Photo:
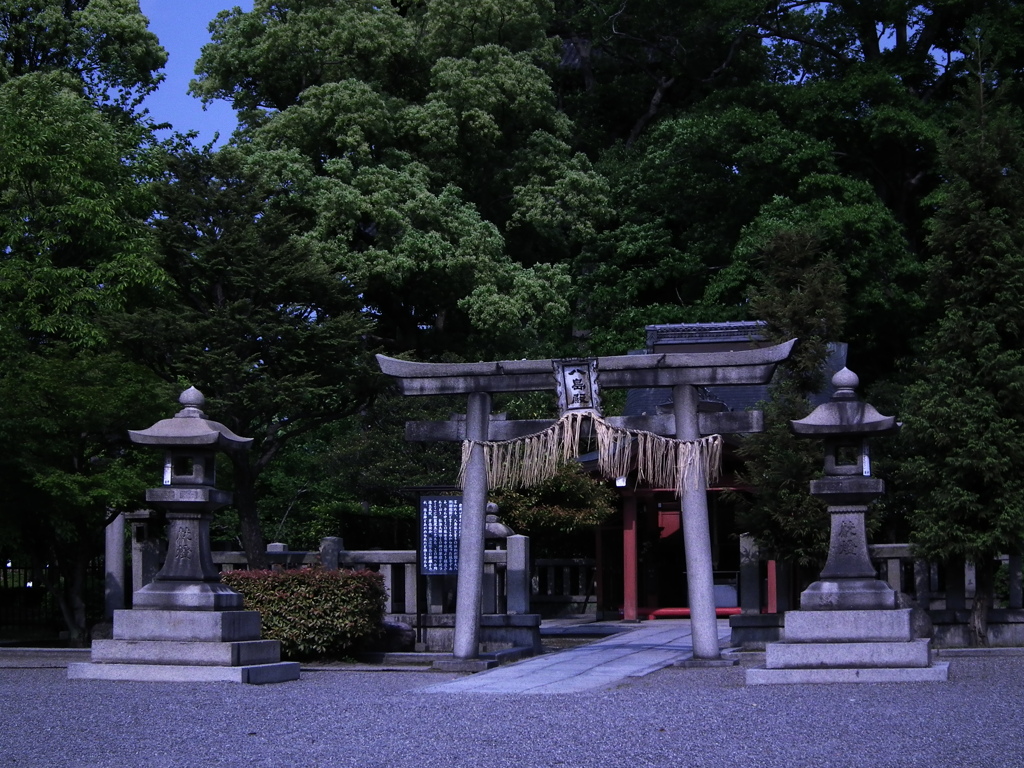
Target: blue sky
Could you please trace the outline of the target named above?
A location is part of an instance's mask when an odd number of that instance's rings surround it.
[[[144,104],[156,121],[171,123],[176,131],[198,130],[200,145],[212,141],[215,133],[219,131],[221,135],[218,143],[225,142],[237,123],[229,104],[222,102],[211,103],[204,112],[201,102],[187,93],[188,83],[194,76],[194,67],[202,46],[209,41],[208,24],[220,10],[237,6],[251,11],[253,0],[140,0],[141,11],[150,21],[150,30],[156,34],[170,56],[164,71],[166,78],[156,93],[147,98]]]

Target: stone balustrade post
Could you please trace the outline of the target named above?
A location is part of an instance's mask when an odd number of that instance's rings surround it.
[[[112,621],[115,610],[122,610],[125,606],[125,518],[123,514],[119,514],[106,526],[105,537],[105,615],[108,621]]]
[[[340,566],[341,554],[344,550],[344,544],[343,539],[339,537],[330,536],[321,539],[320,546],[320,563],[322,568],[329,571],[333,571],[338,570]]]
[[[507,607],[507,614],[530,614],[530,598],[531,590],[529,544],[529,537],[517,534],[507,537],[507,569],[506,573]]]
[[[1022,556],[1019,554],[1013,554],[1008,557],[1009,581],[1009,596],[1008,607],[1011,609],[1021,609],[1024,605],[1024,589],[1022,589]]]

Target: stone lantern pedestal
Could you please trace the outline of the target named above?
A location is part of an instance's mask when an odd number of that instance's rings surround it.
[[[949,663],[932,663],[930,639],[914,637],[910,609],[897,609],[896,592],[878,578],[868,553],[864,517],[870,503],[884,494],[884,481],[871,477],[867,437],[897,432],[899,425],[856,398],[857,376],[845,368],[834,376],[835,396],[804,419],[791,422],[791,429],[797,435],[825,439],[825,477],[810,483],[810,494],[826,501],[832,522],[828,558],[819,578],[800,595],[800,610],[786,612],[783,641],[766,645],[765,668],[747,669],[746,684],[862,682],[911,682],[946,681]]]
[[[220,423],[207,420],[201,409],[204,397],[192,387],[179,398],[184,410],[146,430],[129,432],[133,442],[165,449],[163,486],[147,490],[146,499],[166,517],[168,548],[164,564],[151,583],[134,593],[132,609],[113,612],[113,639],[93,641],[90,663],[70,664],[68,678],[147,681],[220,681],[259,684],[299,679],[299,664],[280,661],[280,643],[275,640],[262,640],[259,612],[242,610],[243,596],[220,582],[219,572],[212,561],[209,530],[213,511],[231,502],[231,493],[215,488],[215,452],[246,450],[252,439],[237,436]]]

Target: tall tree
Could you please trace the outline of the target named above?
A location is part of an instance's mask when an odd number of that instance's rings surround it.
[[[764,277],[752,299],[754,313],[765,320],[768,339],[779,342],[797,337],[798,342],[791,357],[782,364],[771,386],[769,402],[764,405],[766,431],[746,437],[740,451],[745,460],[740,480],[754,491],[739,497],[739,523],[756,537],[765,551],[794,564],[811,567],[822,564],[827,549],[829,520],[823,504],[808,494],[808,481],[820,474],[822,463],[820,446],[794,437],[789,430],[789,420],[805,417],[811,410],[809,397],[822,389],[829,342],[842,336],[845,319],[844,307],[845,281],[835,253],[827,251],[821,230],[808,224],[804,228],[778,232],[762,245],[759,254]]]
[[[977,49],[967,64],[972,68],[973,88],[963,90],[963,108],[943,147],[942,166],[946,181],[930,199],[936,209],[929,228],[929,294],[939,314],[926,337],[912,368],[914,381],[906,390],[904,434],[909,455],[902,466],[901,480],[913,493],[909,512],[914,541],[923,556],[956,565],[966,560],[976,564],[977,582],[971,625],[974,642],[987,644],[987,611],[991,601],[994,559],[998,554],[1020,552],[1024,538],[1024,484],[1019,469],[1024,459],[1024,167],[1024,134],[1021,129],[1022,110],[1002,97],[1017,86],[995,75],[984,38],[977,38]]]
[[[4,359],[4,368],[16,361],[17,369],[0,371],[0,479],[5,495],[0,524],[0,557],[37,570],[39,586],[46,588],[59,608],[72,643],[86,643],[90,622],[102,620],[102,604],[88,603],[86,593],[87,569],[103,551],[103,529],[119,513],[138,508],[145,488],[158,477],[145,458],[130,449],[127,430],[146,426],[162,416],[171,395],[166,386],[147,371],[115,351],[75,349],[64,343],[50,342],[40,352]]]
[[[146,221],[154,207],[144,182],[153,176],[150,130],[136,108],[139,99],[153,88],[166,56],[133,0],[13,1],[0,5],[0,392],[0,482],[11,492],[0,513],[6,556],[42,568],[46,563],[60,569],[65,581],[48,580],[72,638],[80,642],[86,637],[82,576],[87,563],[101,552],[103,526],[109,516],[138,502],[143,480],[126,449],[124,428],[142,423],[155,414],[150,407],[162,397],[158,383],[112,349],[102,324],[104,316],[124,309],[139,292],[162,282]]]
[[[678,3],[643,0],[559,0],[553,27],[562,42],[561,62],[555,74],[560,100],[569,115],[579,123],[582,147],[595,156],[619,141],[629,147],[662,119],[690,109],[718,89],[734,89],[761,80],[766,74],[767,49],[763,46],[757,20],[766,13],[764,3],[745,0],[719,0]]]
[[[196,386],[207,396],[207,413],[239,434],[254,438],[253,450],[233,458],[235,501],[243,543],[252,563],[264,562],[265,549],[255,493],[257,480],[286,443],[326,423],[359,411],[373,394],[375,383],[365,337],[370,327],[363,314],[363,302],[337,262],[314,249],[301,237],[310,220],[308,186],[317,182],[305,162],[293,152],[246,153],[233,148],[214,153],[207,150],[184,150],[169,159],[167,175],[156,187],[160,216],[153,223],[169,283],[151,292],[149,299],[110,321],[112,330],[134,355],[167,380]]]
[[[555,61],[556,48],[546,35],[551,3],[540,0],[511,3],[447,0],[418,4],[294,0],[285,4],[257,1],[251,12],[225,11],[211,24],[213,42],[204,49],[192,88],[205,99],[228,98],[238,108],[244,127],[238,138],[262,149],[297,149],[324,180],[312,239],[344,260],[346,273],[364,296],[382,342],[392,351],[412,350],[422,358],[439,354],[486,355],[519,354],[552,334],[558,343],[569,339],[566,262],[607,211],[603,184],[586,157],[572,150],[572,125],[558,107],[547,68]]]
[[[34,346],[56,337],[78,345],[98,344],[103,336],[96,323],[97,315],[123,306],[133,289],[159,282],[162,277],[153,259],[151,235],[144,221],[152,210],[152,199],[142,183],[151,172],[144,145],[144,130],[135,126],[119,126],[93,107],[68,74],[33,72],[0,85],[0,314],[6,334],[14,334]]]
[[[144,96],[153,90],[162,78],[158,73],[168,58],[139,9],[138,0],[5,0],[0,9],[0,84],[34,72],[61,72],[74,76],[89,102],[112,112],[132,113]]]

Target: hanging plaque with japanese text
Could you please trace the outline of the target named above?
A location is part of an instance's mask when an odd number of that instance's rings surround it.
[[[564,414],[573,411],[592,411],[600,413],[601,407],[598,385],[597,359],[572,359],[570,360],[552,360],[555,371],[560,412]]]
[[[458,572],[459,540],[462,506],[462,496],[421,496],[420,501],[420,573],[424,575],[437,575],[454,574]]]

